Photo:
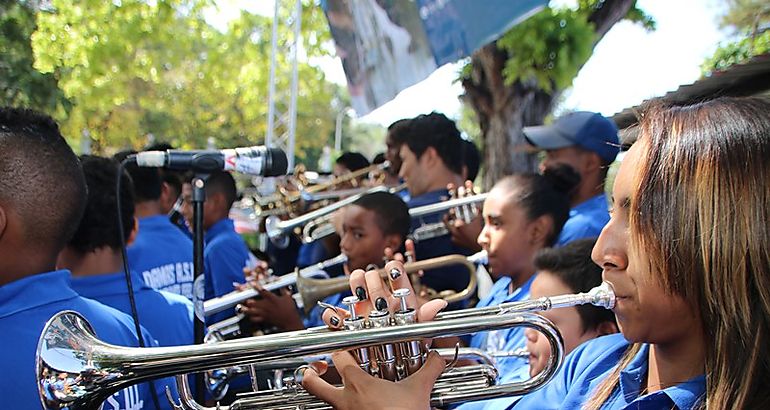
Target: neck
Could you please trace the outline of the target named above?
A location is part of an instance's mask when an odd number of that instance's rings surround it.
[[[446,189],[448,184],[453,184],[456,186],[461,186],[463,182],[461,177],[448,169],[444,167],[440,167],[442,168],[430,173],[432,176],[431,180],[426,186],[426,190],[424,193],[435,191],[443,189]]]
[[[29,247],[15,251],[4,251],[0,252],[0,280],[0,286],[37,274],[54,271],[56,268],[56,256],[45,254],[31,252],[27,250],[34,247]]]
[[[59,261],[59,267],[70,269],[74,276],[88,276],[115,273],[122,270],[123,262],[122,256],[120,250],[113,249],[107,246],[103,246],[85,254],[81,254],[68,247],[60,254]]]
[[[648,368],[646,386],[648,392],[655,392],[679,384],[704,373],[705,344],[702,335],[702,329],[699,328],[681,332],[686,336],[674,343],[661,343],[651,344],[648,355]]]
[[[604,192],[604,184],[600,182],[596,182],[594,183],[590,183],[580,184],[580,185],[571,199],[570,206],[573,207],[578,205]]]
[[[137,218],[141,218],[159,215],[163,213],[162,212],[161,205],[159,201],[144,201],[135,204],[135,215]]]
[[[520,272],[509,275],[511,282],[509,286],[509,293],[513,292],[514,290],[519,288],[529,280],[536,272],[534,266],[530,266]]]

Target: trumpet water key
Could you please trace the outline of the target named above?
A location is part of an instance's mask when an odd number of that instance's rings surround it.
[[[358,311],[346,321],[344,331],[331,331],[319,328],[201,345],[146,348],[134,348],[111,345],[99,340],[86,320],[76,312],[66,311],[56,314],[45,326],[38,343],[36,369],[41,402],[44,409],[65,409],[76,410],[97,408],[110,395],[127,387],[146,380],[239,365],[268,363],[272,361],[303,357],[346,350],[356,355],[362,368],[377,376],[401,378],[409,375],[425,360],[426,350],[419,341],[428,338],[455,336],[521,326],[535,329],[545,335],[549,342],[552,354],[543,370],[528,380],[516,383],[492,384],[485,380],[438,384],[431,394],[431,406],[441,406],[458,402],[487,399],[527,393],[540,387],[552,377],[563,359],[563,343],[557,329],[550,321],[532,312],[544,307],[571,306],[588,303],[612,308],[615,296],[607,284],[588,293],[504,304],[495,309],[472,309],[438,314],[434,321],[415,323],[415,310],[406,305],[406,292],[398,291],[403,301],[395,312],[385,314],[375,313],[374,318],[362,317]],[[292,391],[282,390],[268,393],[267,401],[250,407],[247,397],[235,403],[229,408],[293,408],[304,405]],[[50,379],[58,377],[66,372],[67,385],[55,396],[48,395],[45,386]],[[202,409],[200,405],[189,401],[176,407]],[[319,399],[310,398],[312,408],[325,406]],[[443,373],[442,377],[451,377],[463,367]]]

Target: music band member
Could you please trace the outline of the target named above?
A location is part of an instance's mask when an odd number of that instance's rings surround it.
[[[566,358],[565,364],[548,385],[522,398],[513,408],[659,409],[664,408],[764,408],[770,405],[770,393],[767,389],[770,318],[770,253],[765,249],[770,237],[766,222],[770,201],[770,162],[770,102],[757,98],[722,98],[683,106],[651,106],[640,119],[639,138],[626,155],[614,182],[611,221],[604,227],[591,256],[603,268],[603,279],[611,284],[616,295],[615,312],[621,333],[600,337],[582,344]],[[433,353],[420,371],[398,383],[375,379],[359,368],[349,352],[334,354],[333,359],[346,384],[344,388],[331,387],[312,370],[304,370],[303,387],[339,409],[368,408],[427,408],[433,383],[443,370],[444,361]],[[423,311],[420,320],[431,319],[430,312]]]
[[[85,317],[102,340],[115,345],[138,346],[132,318],[117,310],[77,294],[70,286],[70,273],[67,269],[56,270],[57,255],[73,235],[85,207],[87,192],[84,177],[78,160],[60,133],[57,125],[51,118],[28,110],[0,108],[0,145],[4,148],[0,160],[0,326],[7,335],[0,339],[0,359],[8,369],[19,369],[18,372],[5,371],[0,374],[0,383],[3,387],[3,404],[5,408],[22,409],[40,402],[34,369],[36,349],[40,335],[47,320],[62,310],[75,310]],[[129,407],[133,409],[153,408],[153,387],[148,383],[143,383],[115,393],[105,401],[103,408],[109,410]],[[51,399],[59,388],[64,389],[71,376],[62,373],[51,377],[43,383],[47,395]],[[163,397],[163,385],[156,383],[155,397]],[[152,335],[145,333],[144,340],[152,341]]]

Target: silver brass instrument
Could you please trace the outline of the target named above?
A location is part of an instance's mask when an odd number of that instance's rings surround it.
[[[266,201],[259,201],[259,210],[255,210],[257,214],[265,216],[270,215],[286,215],[293,216],[308,208],[305,200],[313,197],[324,191],[332,190],[343,184],[350,183],[354,188],[358,187],[357,179],[375,171],[382,171],[386,169],[390,166],[390,162],[386,161],[380,164],[374,164],[368,167],[341,175],[323,183],[306,187],[307,182],[306,178],[298,177],[299,183],[297,191],[290,191],[285,189],[279,189],[279,194],[271,197]]]
[[[332,213],[341,207],[335,207],[336,203],[323,208],[327,213],[304,224],[302,231],[301,238],[303,243],[310,243],[319,240],[336,233],[336,230],[332,220],[334,214]],[[393,193],[397,193],[407,188],[405,183],[397,186],[389,188],[386,192]],[[380,190],[370,189],[363,194],[368,194],[378,191]],[[350,204],[355,201],[349,201],[342,206]],[[359,195],[356,199],[360,198]]]
[[[474,205],[484,201],[487,197],[487,193],[468,196],[451,199],[437,203],[414,208],[409,210],[410,215],[413,219],[451,209],[455,209],[455,215],[466,223],[470,223],[471,220],[479,214],[478,208]],[[408,236],[416,242],[450,234],[443,220],[435,223],[425,224],[414,229],[414,231]]]
[[[327,206],[310,212],[298,217],[287,220],[282,220],[278,217],[274,215],[270,216],[266,219],[266,233],[273,244],[282,249],[287,247],[289,242],[289,235],[294,229],[304,225],[318,218],[324,217],[326,215],[354,202],[365,194],[388,190],[383,186],[377,186],[369,189],[363,192],[338,201],[333,204]]]
[[[606,283],[587,293],[508,303],[484,309],[469,309],[438,314],[434,321],[417,323],[415,310],[405,305],[409,290],[399,289],[393,293],[402,300],[397,312],[373,312],[366,318],[355,313],[356,298],[351,296],[346,302],[353,316],[345,320],[345,331],[332,331],[322,328],[228,341],[220,343],[178,347],[129,348],[107,344],[98,339],[85,318],[73,311],[59,312],[47,322],[39,339],[36,358],[37,383],[43,408],[79,410],[96,408],[113,393],[140,382],[163,377],[245,364],[263,364],[279,359],[295,358],[347,350],[355,354],[362,368],[381,377],[400,379],[416,371],[425,359],[427,354],[421,339],[456,336],[482,331],[498,330],[518,326],[529,327],[541,332],[548,338],[552,353],[545,368],[538,374],[525,382],[491,385],[486,382],[468,381],[464,374],[461,381],[452,382],[449,388],[435,388],[431,396],[431,406],[439,406],[464,401],[488,399],[526,393],[538,388],[551,378],[563,360],[563,343],[557,329],[550,321],[532,312],[551,308],[589,304],[611,308],[615,300],[611,287]],[[282,401],[292,406],[301,405],[304,396],[319,405],[321,400],[311,398],[296,386],[285,390],[268,392],[268,398],[258,392],[258,400],[278,407]],[[45,384],[66,372],[68,383],[55,397],[47,397]],[[229,408],[252,408],[248,398],[243,398]],[[440,380],[454,377],[461,368],[445,372]],[[203,408],[196,404],[187,402],[183,408]]]
[[[318,263],[299,270],[299,271],[281,275],[274,280],[263,283],[262,286],[265,290],[272,291],[296,284],[298,278],[313,277],[329,277],[324,271],[330,267],[338,265],[347,261],[347,257],[342,253],[336,257]],[[214,298],[204,301],[203,305],[204,315],[208,316],[234,307],[245,300],[259,296],[259,291],[254,288],[248,288],[243,290],[231,292],[222,296]]]
[[[440,298],[446,300],[449,304],[464,300],[473,295],[475,291],[477,283],[475,271],[475,264],[486,262],[487,255],[485,250],[470,256],[456,255],[447,255],[420,261],[411,262],[404,264],[405,273],[409,275],[416,292],[423,293],[430,299]],[[449,265],[462,265],[467,268],[470,278],[467,287],[459,292],[448,290],[436,292],[431,289],[420,289],[418,271],[443,267]],[[329,296],[349,290],[349,277],[345,276],[336,278],[324,279],[298,278],[296,285],[297,290],[301,297],[306,312],[313,308],[318,302]],[[380,275],[384,277],[388,273],[383,269],[379,269]]]

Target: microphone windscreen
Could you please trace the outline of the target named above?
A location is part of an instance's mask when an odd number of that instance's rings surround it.
[[[268,177],[273,176],[279,176],[286,175],[288,167],[288,160],[285,152],[279,148],[268,148],[267,155],[266,167],[264,175]]]

